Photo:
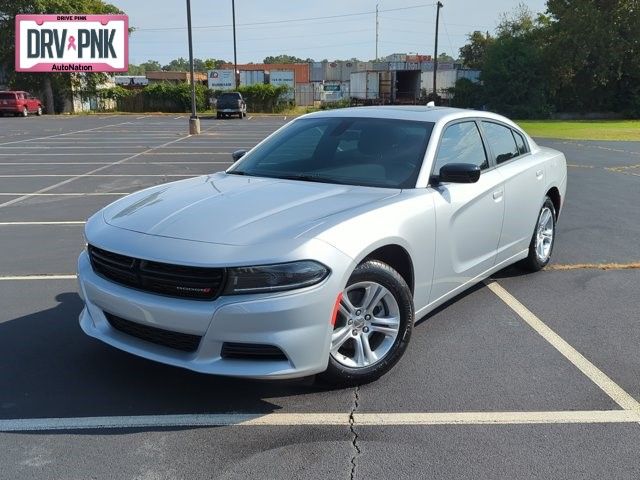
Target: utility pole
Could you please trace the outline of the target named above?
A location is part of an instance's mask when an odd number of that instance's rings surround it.
[[[232,0],[232,12],[233,34],[233,38],[234,60],[234,77],[235,85],[236,91],[239,86],[239,82],[237,66],[237,60],[236,37],[236,32],[235,9],[235,0]]]
[[[375,61],[378,61],[378,52],[379,32],[379,4],[376,4],[376,27],[375,48]]]
[[[187,13],[188,41],[190,72],[191,94],[191,115],[189,121],[189,134],[200,134],[200,122],[197,116],[196,105],[195,78],[193,55],[192,38],[191,11],[190,0],[186,0]]]
[[[435,102],[437,98],[437,79],[438,57],[438,39],[439,23],[440,9],[444,6],[439,0],[437,3],[436,25],[435,30],[435,46],[434,59],[433,82],[433,97]]]

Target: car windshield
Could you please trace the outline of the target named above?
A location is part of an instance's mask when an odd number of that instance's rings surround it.
[[[222,94],[219,98],[219,100],[239,100],[240,98],[240,94],[238,93],[225,93],[227,94]]]
[[[434,124],[430,122],[375,118],[324,117],[297,120],[254,149],[228,171],[229,174],[282,178],[331,183],[391,188],[414,188]]]

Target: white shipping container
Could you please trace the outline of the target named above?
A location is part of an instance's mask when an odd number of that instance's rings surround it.
[[[258,84],[265,84],[265,72],[261,70],[242,70],[239,72],[240,80],[240,85],[244,86],[248,86]]]
[[[353,72],[350,77],[350,97],[364,100],[379,99],[379,72]]]
[[[295,86],[295,76],[294,71],[270,71],[270,82],[272,85],[279,86],[284,85],[288,87],[290,92],[284,97],[290,100],[294,98]]]
[[[436,88],[439,91],[454,87],[457,79],[457,71],[453,70],[438,70],[436,78],[437,82]],[[433,71],[421,72],[421,87],[426,90],[427,94],[433,92]]]
[[[234,70],[209,70],[208,73],[208,88],[216,90],[235,90]]]

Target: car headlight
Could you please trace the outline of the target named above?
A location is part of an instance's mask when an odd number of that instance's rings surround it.
[[[319,283],[329,275],[330,271],[326,266],[314,261],[306,260],[287,263],[258,266],[240,267],[229,268],[224,294],[230,295],[235,294],[263,293],[289,290],[306,287]]]

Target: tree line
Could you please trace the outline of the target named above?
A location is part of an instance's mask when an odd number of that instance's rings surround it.
[[[546,13],[535,15],[522,3],[512,14],[504,15],[494,35],[477,31],[468,36],[468,43],[460,49],[461,60],[467,67],[482,70],[480,85],[462,79],[455,83],[453,105],[463,107],[484,108],[518,118],[544,118],[556,113],[614,113],[621,116],[640,117],[640,0],[548,0]]]

